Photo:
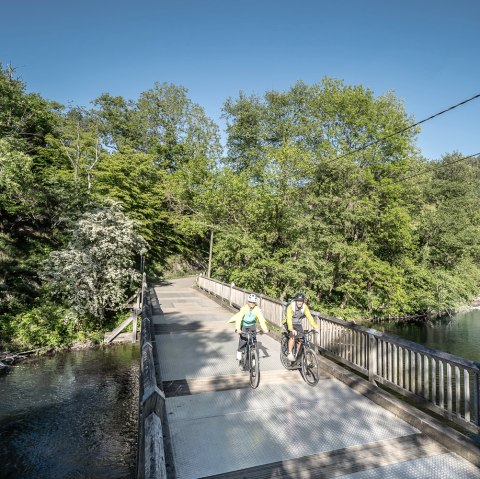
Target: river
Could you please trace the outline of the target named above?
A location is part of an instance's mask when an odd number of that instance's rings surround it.
[[[139,364],[139,345],[124,344],[90,350],[66,352],[23,362],[0,375],[0,479],[80,479],[93,478],[124,479],[134,477],[136,456]]]
[[[478,362],[480,362],[480,309],[475,309],[465,312],[459,313],[451,317],[443,318],[425,322],[412,322],[375,324],[372,327],[378,330],[393,334],[420,344],[458,356]]]

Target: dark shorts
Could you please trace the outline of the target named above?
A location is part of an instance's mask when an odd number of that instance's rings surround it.
[[[256,323],[252,324],[254,325],[242,326],[242,333],[239,337],[239,341],[237,351],[242,351],[245,346],[247,342],[247,333],[249,330],[252,336],[253,334],[254,340],[256,337]]]
[[[293,323],[292,325],[294,330],[298,331],[297,332],[297,337],[299,338],[303,338],[304,334],[304,330],[302,324],[300,323]]]

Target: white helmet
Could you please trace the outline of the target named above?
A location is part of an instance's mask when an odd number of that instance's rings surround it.
[[[248,297],[247,301],[253,303],[257,303],[257,296],[254,294],[249,294]]]

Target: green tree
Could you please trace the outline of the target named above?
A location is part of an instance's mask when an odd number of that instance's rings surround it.
[[[263,99],[241,95],[237,102],[230,100],[225,105],[230,148],[225,167],[245,175],[235,194],[231,196],[231,203],[240,204],[251,213],[243,216],[232,215],[242,233],[242,246],[238,246],[237,255],[244,249],[260,251],[263,257],[237,266],[232,262],[214,264],[225,279],[256,276],[258,288],[286,298],[297,289],[306,289],[314,303],[326,310],[345,310],[347,315],[398,312],[403,293],[401,284],[402,260],[411,253],[416,237],[412,217],[417,207],[419,192],[408,184],[394,182],[417,166],[414,130],[383,140],[386,136],[409,125],[411,121],[398,100],[391,93],[375,98],[371,91],[361,86],[350,87],[337,80],[324,79],[321,83],[309,86],[300,81],[287,92],[267,92]],[[222,262],[227,257],[226,242],[215,255]],[[243,198],[237,200],[243,187]],[[369,148],[361,149],[366,144],[372,144]]]
[[[131,290],[138,286],[140,279],[135,262],[146,243],[136,231],[134,223],[126,218],[118,205],[113,204],[84,214],[74,229],[70,243],[66,249],[52,252],[45,264],[42,276],[47,282],[53,296],[59,296],[64,300],[81,316],[88,316],[95,319],[102,325],[107,317],[123,307]]]
[[[61,106],[57,103],[49,102],[35,93],[27,94],[25,83],[15,77],[15,69],[9,66],[5,68],[0,64],[0,138],[8,138],[18,149],[33,154],[37,148],[45,144],[45,137],[54,130],[57,117],[56,110]]]
[[[120,201],[129,215],[139,220],[143,233],[151,245],[150,257],[163,266],[170,256],[181,253],[185,257],[198,257],[199,243],[204,247],[205,221],[205,211],[199,198],[205,194],[205,187],[219,157],[221,150],[217,125],[207,118],[203,109],[189,99],[185,88],[169,84],[156,83],[153,88],[142,93],[137,101],[127,101],[119,97],[112,98],[106,93],[96,100],[96,114],[100,121],[104,144],[108,145],[115,153],[100,166],[95,176],[99,184],[94,188],[95,192]]]

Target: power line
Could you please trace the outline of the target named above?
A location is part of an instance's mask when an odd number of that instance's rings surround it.
[[[401,178],[392,182],[393,183],[399,183],[404,181],[405,180],[420,176],[431,171],[433,171],[450,166],[457,163],[476,157],[480,156],[480,152],[475,154],[474,154],[451,161],[447,163],[430,168],[427,169],[419,173],[418,173],[404,177]]]
[[[430,116],[420,121],[396,131],[390,134],[373,141],[367,143],[358,148],[339,156],[337,156],[325,162],[327,164],[333,161],[339,160],[360,151],[362,151],[369,147],[374,145],[394,136],[395,136],[426,122],[443,114],[450,111],[475,99],[480,98],[480,93],[471,97],[448,108]]]

